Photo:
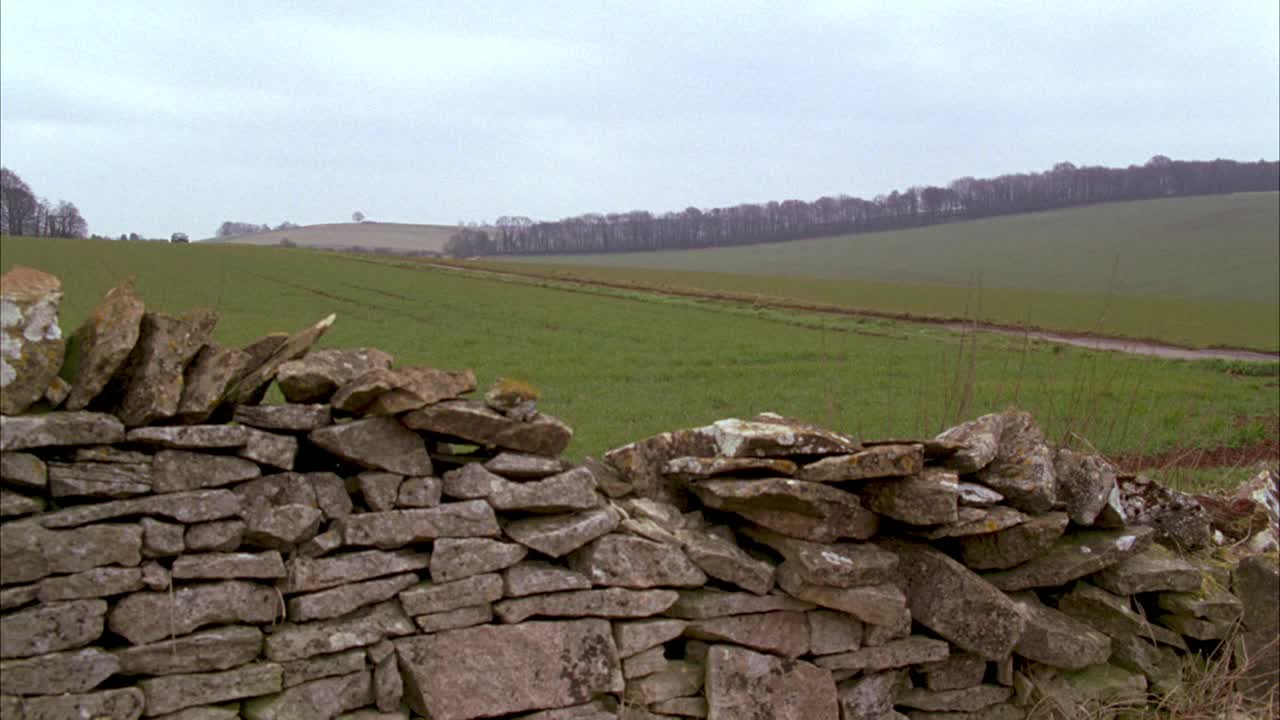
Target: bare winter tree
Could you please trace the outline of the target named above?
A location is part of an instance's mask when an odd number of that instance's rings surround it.
[[[13,235],[21,235],[38,234],[35,227],[38,204],[35,196],[28,185],[15,173],[6,168],[0,167],[0,211],[3,221],[0,225],[0,231]]]
[[[366,216],[362,211],[356,211],[352,214],[351,218],[353,222],[358,223],[363,222]]]

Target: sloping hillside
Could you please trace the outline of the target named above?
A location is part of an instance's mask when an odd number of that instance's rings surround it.
[[[443,225],[364,222],[360,223],[338,223],[313,225],[230,238],[210,240],[205,242],[226,242],[255,245],[278,245],[285,239],[301,247],[330,248],[358,247],[371,250],[384,249],[402,252],[422,251],[436,253],[441,252],[450,235],[456,231],[456,226]]]
[[[1108,295],[1280,304],[1280,193],[1249,193],[1116,203],[887,232],[832,237],[779,243],[685,251],[501,258],[542,263],[853,280],[892,283],[1046,291],[1095,296]]]

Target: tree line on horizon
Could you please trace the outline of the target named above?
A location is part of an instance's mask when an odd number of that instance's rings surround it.
[[[445,244],[445,253],[456,257],[502,255],[631,252],[703,248],[785,241],[835,235],[864,233],[1109,202],[1185,196],[1280,190],[1280,162],[1176,161],[1159,154],[1143,165],[1118,168],[1095,166],[1078,167],[1065,161],[1044,172],[1005,175],[984,179],[963,177],[945,186],[912,187],[868,200],[844,195],[823,197],[811,202],[791,200],[701,210],[695,207],[656,215],[647,211],[602,214],[591,213],[554,221],[536,222],[521,216],[502,216],[491,226],[460,226]]]
[[[42,237],[85,238],[89,227],[75,204],[61,199],[55,204],[35,194],[27,183],[16,173],[5,167],[0,167],[0,234],[19,236]]]

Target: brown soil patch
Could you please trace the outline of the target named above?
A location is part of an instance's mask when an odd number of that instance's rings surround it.
[[[1280,463],[1280,416],[1266,416],[1254,417],[1242,416],[1236,418],[1235,423],[1238,428],[1260,420],[1265,424],[1267,439],[1246,446],[1205,448],[1181,447],[1158,453],[1129,453],[1110,458],[1122,471],[1135,472],[1143,470],[1181,468],[1200,469],[1230,467],[1245,467],[1261,462]]]

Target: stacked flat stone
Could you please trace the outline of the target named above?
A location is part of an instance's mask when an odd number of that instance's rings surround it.
[[[375,348],[310,350],[333,318],[292,335],[276,334],[239,350],[214,346],[210,315],[150,316],[127,284],[113,290],[70,345],[76,368],[58,367],[70,391],[36,393],[20,374],[26,406],[0,424],[0,718],[484,718],[587,719],[763,718],[829,720],[1023,717],[1035,703],[1069,717],[1089,702],[1176,690],[1184,653],[1211,648],[1242,619],[1240,652],[1258,654],[1276,639],[1276,569],[1263,558],[1232,565],[1192,565],[1164,546],[1203,542],[1202,518],[1173,491],[1117,474],[1099,457],[1049,448],[1029,415],[1015,411],[981,417],[930,440],[868,442],[771,414],[654,436],[577,465],[560,457],[573,435],[568,426],[530,406],[465,399],[476,387],[473,373],[403,366]],[[258,404],[274,381],[287,403]],[[54,355],[43,350],[17,364],[23,371]]]

